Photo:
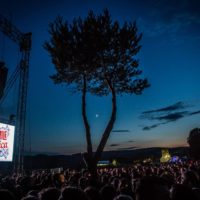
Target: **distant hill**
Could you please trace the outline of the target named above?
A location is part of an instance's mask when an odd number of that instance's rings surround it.
[[[28,168],[38,169],[53,168],[61,167],[68,168],[79,168],[84,167],[84,164],[82,154],[78,153],[77,154],[69,155],[47,155],[43,154],[32,156],[26,156],[25,159],[25,167]],[[107,151],[103,152],[101,161],[102,160],[108,160],[112,161],[114,159],[121,163],[133,163],[134,160],[142,160],[147,158],[160,159],[161,155],[161,150],[164,148],[154,147],[152,148],[147,148],[130,150],[116,151]],[[178,147],[176,148],[168,148],[170,153],[172,156],[176,155],[181,157],[189,155],[188,154],[188,147]]]
[[[24,168],[27,169],[47,169],[63,167],[64,168],[69,168],[80,169],[85,167],[83,160],[82,154],[80,153],[75,154],[71,155],[52,155],[54,154],[49,155],[42,153],[44,154],[39,154],[30,156],[30,155],[25,156],[24,161]],[[101,161],[102,160],[108,160],[113,161],[111,160],[116,159],[119,163],[124,164],[131,164],[136,160],[142,160],[147,158],[151,158],[155,160],[159,160],[161,156],[161,150],[164,148],[155,147],[153,148],[147,148],[130,150],[112,151],[107,151],[103,152]],[[171,155],[176,155],[181,157],[189,155],[188,154],[188,147],[180,147],[176,148],[168,148]],[[13,163],[4,162],[0,162],[0,170],[3,171],[11,171]]]

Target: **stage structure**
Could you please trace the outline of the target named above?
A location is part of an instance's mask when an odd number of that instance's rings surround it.
[[[7,80],[5,86],[1,91],[0,102],[0,107],[2,106],[5,99],[8,93],[12,87],[16,82],[17,79],[19,83],[18,95],[17,110],[15,121],[15,127],[16,129],[15,134],[14,157],[14,168],[15,172],[23,173],[24,157],[24,145],[25,131],[26,109],[28,83],[29,69],[29,61],[31,46],[31,33],[22,33],[7,19],[4,16],[0,15],[0,31],[3,33],[18,45],[21,56],[20,60],[17,66],[14,71],[11,75]],[[13,125],[8,127],[12,129]],[[1,112],[0,115],[1,118]]]

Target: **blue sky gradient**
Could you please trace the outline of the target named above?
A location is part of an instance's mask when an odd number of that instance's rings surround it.
[[[200,61],[199,57],[200,47],[200,0],[151,0],[133,1],[123,0],[115,1],[98,0],[94,1],[90,0],[70,0],[66,1],[62,0],[53,1],[25,0],[1,0],[0,13],[11,20],[22,32],[32,32],[33,36],[30,63],[30,73],[28,97],[27,120],[26,147],[27,151],[40,152],[67,154],[82,152],[86,150],[85,145],[84,128],[81,116],[81,94],[74,94],[64,85],[54,85],[49,76],[55,72],[54,67],[48,54],[43,47],[45,40],[49,40],[48,24],[55,20],[56,16],[61,15],[70,23],[74,17],[85,17],[91,8],[95,13],[101,13],[103,9],[108,8],[113,20],[118,20],[122,23],[126,21],[137,21],[138,31],[143,33],[142,48],[138,55],[140,62],[140,67],[143,71],[143,76],[148,78],[151,87],[145,90],[141,96],[130,95],[118,96],[117,103],[118,107],[117,118],[113,131],[105,150],[110,150],[151,147],[164,147],[187,146],[187,137],[191,129],[199,127],[200,107]],[[91,124],[93,142],[96,147],[110,115],[111,109],[111,97],[97,97],[88,95],[87,101],[88,117]],[[11,41],[0,33],[0,58],[6,62],[10,72],[14,69],[20,57],[16,44]],[[17,87],[15,86],[9,95],[1,112],[5,116],[16,109]]]

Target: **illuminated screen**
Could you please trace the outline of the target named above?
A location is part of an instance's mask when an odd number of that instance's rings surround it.
[[[111,163],[110,162],[109,160],[102,160],[98,162],[97,165],[98,166],[107,166]]]
[[[14,140],[14,136],[15,126],[13,126],[8,124],[0,123],[0,161],[12,161],[13,159],[13,154]]]

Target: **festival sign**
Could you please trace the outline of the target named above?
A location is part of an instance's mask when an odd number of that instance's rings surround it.
[[[14,140],[14,136],[15,126],[10,125],[8,124],[0,123],[0,161],[12,161],[13,159],[13,152]]]

